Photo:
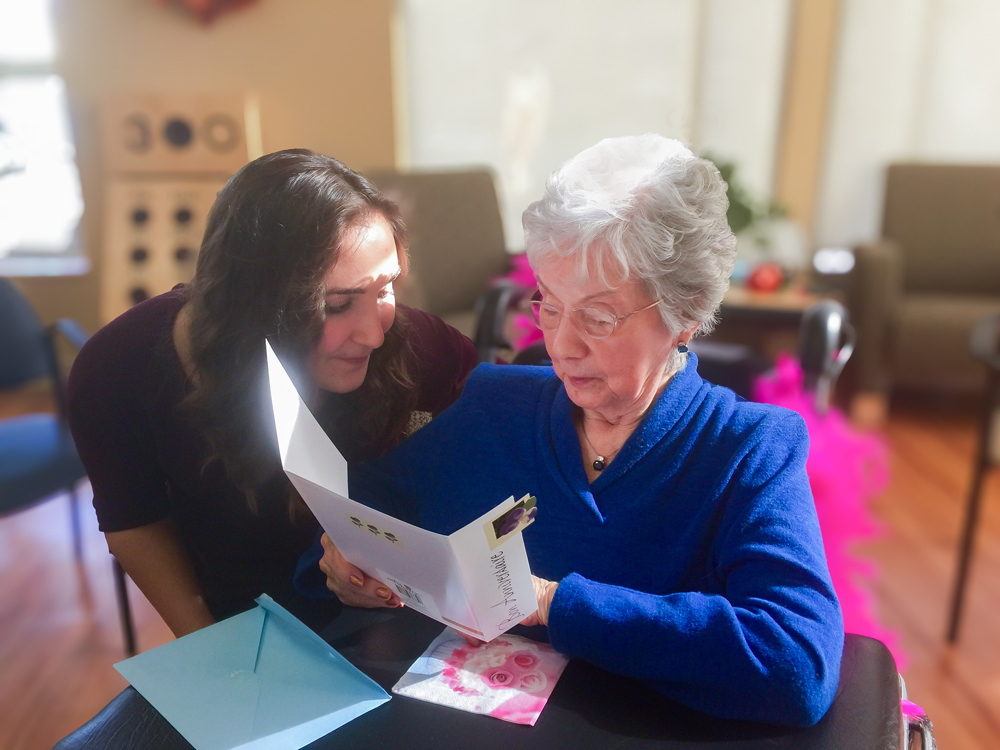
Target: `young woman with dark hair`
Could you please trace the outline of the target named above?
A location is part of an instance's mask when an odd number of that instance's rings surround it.
[[[413,411],[440,412],[456,399],[476,359],[472,342],[431,315],[394,305],[393,283],[406,272],[406,230],[398,211],[370,182],[335,159],[299,149],[267,155],[247,165],[227,183],[211,211],[193,283],[137,305],[97,333],[79,354],[70,376],[70,424],[93,486],[95,508],[110,549],[178,637],[251,606],[262,591],[302,613],[290,582],[297,558],[316,535],[317,524],[281,472],[267,390],[264,343],[267,338],[297,381],[328,433],[350,462],[376,456],[403,439]],[[388,594],[377,581],[360,581],[359,594]]]

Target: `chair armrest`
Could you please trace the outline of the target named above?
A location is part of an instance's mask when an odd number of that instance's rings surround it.
[[[480,362],[495,362],[499,348],[511,346],[504,336],[504,329],[507,313],[533,294],[534,290],[504,279],[490,288],[477,299],[475,309],[477,318],[474,341]]]
[[[855,352],[858,390],[886,392],[890,386],[888,359],[891,321],[895,310],[902,295],[902,261],[898,245],[890,240],[881,240],[858,246],[855,250],[856,265],[854,272],[855,279],[852,295],[852,303],[854,322],[859,335]]]
[[[52,334],[58,333],[64,337],[73,346],[79,351],[90,337],[86,331],[77,321],[70,319],[59,319],[48,328]]]

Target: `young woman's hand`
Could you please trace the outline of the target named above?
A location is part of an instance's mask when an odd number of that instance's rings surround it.
[[[344,558],[325,532],[320,539],[325,552],[318,565],[327,578],[326,584],[328,589],[337,595],[341,602],[347,605],[367,608],[388,607],[401,607],[402,603],[386,584],[367,576],[359,569]]]

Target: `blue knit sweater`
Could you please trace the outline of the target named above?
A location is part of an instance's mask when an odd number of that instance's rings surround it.
[[[574,406],[551,368],[482,365],[473,372],[459,401],[384,457],[351,471],[351,497],[383,508],[408,521],[439,533],[451,533],[508,497],[531,493],[538,498],[538,519],[523,532],[533,574],[559,583],[549,613],[548,639],[559,652],[644,681],[678,702],[717,716],[803,726],[817,722],[831,704],[837,686],[843,642],[842,618],[826,565],[821,536],[805,468],[809,442],[803,420],[792,411],[743,401],[731,392],[701,380],[693,354],[686,369],[675,376],[609,466],[591,485],[587,480],[574,423]],[[314,566],[317,552],[302,561]]]

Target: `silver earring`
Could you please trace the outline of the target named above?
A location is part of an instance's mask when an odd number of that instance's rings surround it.
[[[689,350],[687,345],[685,343],[681,343],[678,347],[678,349],[679,353],[684,354],[688,353]]]

